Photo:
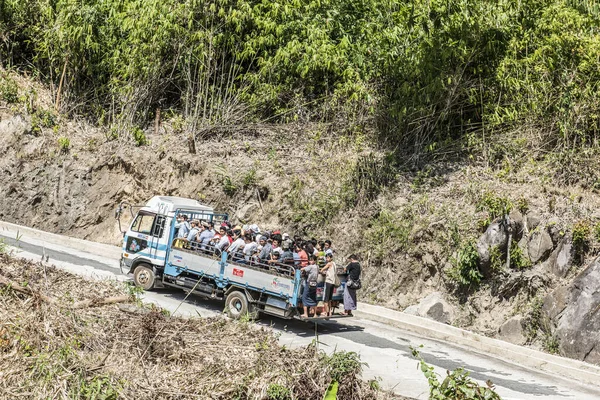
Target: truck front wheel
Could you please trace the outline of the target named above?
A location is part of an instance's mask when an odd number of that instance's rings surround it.
[[[233,291],[228,294],[225,302],[227,314],[230,318],[235,319],[240,319],[244,315],[248,314],[248,301],[245,294],[239,291]]]
[[[144,289],[145,290],[149,290],[153,288],[156,278],[152,268],[146,265],[140,265],[135,268],[134,275],[134,281],[135,285]]]

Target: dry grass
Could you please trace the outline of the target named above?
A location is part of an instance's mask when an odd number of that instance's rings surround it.
[[[188,319],[171,317],[160,309],[129,306],[133,312],[124,312],[125,307],[114,305],[76,309],[72,306],[79,301],[127,294],[127,288],[118,283],[90,281],[56,269],[0,255],[0,279],[16,282],[30,293],[0,284],[0,398],[62,399],[66,398],[181,399],[193,398],[204,399],[321,399],[333,376],[342,372],[339,399],[389,399],[391,395],[371,389],[367,383],[360,380],[360,365],[350,353],[339,354],[337,360],[346,360],[341,367],[312,346],[304,349],[290,350],[278,345],[276,336],[269,330],[246,323],[217,318]],[[274,397],[278,392],[283,397]]]

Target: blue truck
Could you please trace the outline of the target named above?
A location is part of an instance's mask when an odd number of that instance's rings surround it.
[[[189,241],[177,237],[176,221],[178,216],[186,215],[189,219],[211,221],[217,225],[227,219],[227,215],[215,213],[213,209],[195,200],[169,196],[155,196],[134,215],[131,210],[132,220],[124,235],[121,260],[121,268],[132,274],[134,283],[145,290],[164,287],[175,287],[202,297],[225,300],[225,309],[230,318],[238,319],[245,315],[256,318],[262,313],[284,318],[297,318],[302,314],[301,293],[303,282],[300,271],[292,265],[278,264],[245,263],[233,261],[227,252],[218,252],[211,246]],[[335,288],[333,296],[334,305],[341,304],[347,275],[338,270],[341,285]],[[317,287],[317,299],[322,300],[323,286],[322,277]],[[119,222],[123,208],[120,206],[117,211]]]

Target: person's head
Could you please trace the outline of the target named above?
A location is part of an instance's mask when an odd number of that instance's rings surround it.
[[[351,254],[348,258],[349,261],[354,262],[358,261],[358,256],[355,254]]]
[[[201,224],[204,230],[209,230],[210,228],[210,224],[205,221],[204,220]]]
[[[326,250],[330,249],[332,244],[331,240],[326,240],[324,243],[324,250]]]
[[[183,213],[182,217],[184,221],[187,221],[188,220],[188,216],[184,214]]]
[[[313,256],[315,255],[310,255],[308,258],[309,264],[315,264],[316,260],[317,259]]]
[[[209,227],[210,229],[214,229],[214,222],[210,221],[209,223]]]
[[[333,254],[331,253],[327,253],[326,258],[327,262],[331,262],[333,259]]]
[[[225,227],[223,226],[222,225],[219,229],[219,233],[222,235],[225,235],[227,231]]]
[[[264,246],[266,244],[267,240],[268,239],[264,236],[261,236],[259,240],[259,244],[262,246]]]
[[[284,233],[282,236],[283,239],[286,240],[290,238],[289,234],[288,233]]]
[[[275,259],[279,259],[280,255],[281,254],[277,251],[273,252],[273,258]]]
[[[279,241],[276,239],[274,239],[273,242],[273,246],[275,247],[279,247]]]
[[[227,231],[227,235],[229,236],[233,236],[234,234],[233,230],[229,229]]]
[[[252,238],[250,234],[246,234],[244,237],[244,241],[247,243],[251,243],[252,242]]]

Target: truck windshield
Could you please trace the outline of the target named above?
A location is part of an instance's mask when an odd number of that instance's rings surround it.
[[[154,214],[138,214],[131,227],[132,231],[141,233],[146,234],[151,234],[154,220],[155,216]]]

